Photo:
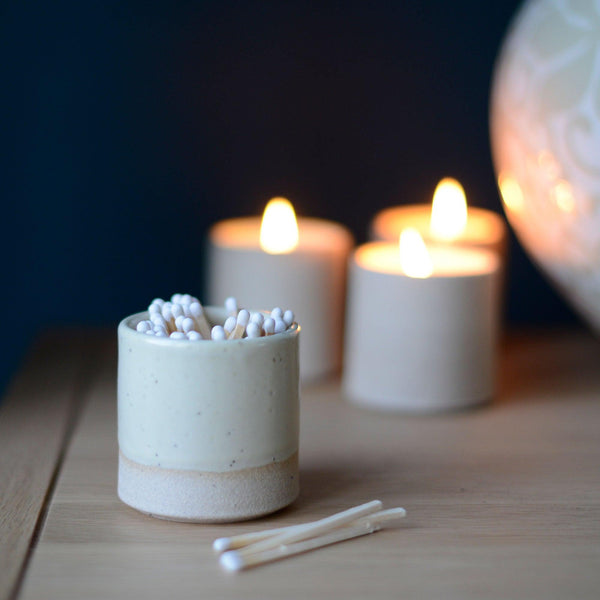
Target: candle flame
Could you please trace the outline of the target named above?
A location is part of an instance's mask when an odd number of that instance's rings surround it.
[[[452,178],[444,178],[437,185],[433,198],[430,225],[430,231],[432,236],[440,240],[447,241],[452,241],[457,239],[465,230],[467,221],[467,203],[464,189],[458,181]]]
[[[260,231],[260,245],[263,250],[270,254],[278,254],[289,253],[297,247],[299,238],[298,227],[294,209],[291,203],[286,198],[273,198],[266,205],[263,216]]]
[[[433,266],[432,261],[424,241],[418,231],[413,228],[406,228],[401,232],[399,242],[400,260],[401,268],[406,275],[413,278],[428,278],[433,272]]]

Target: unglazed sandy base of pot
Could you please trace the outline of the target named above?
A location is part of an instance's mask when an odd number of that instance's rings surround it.
[[[286,506],[295,500],[299,493],[298,458],[297,452],[286,460],[259,467],[227,472],[204,472],[148,466],[130,460],[120,452],[119,459],[118,494],[123,502],[144,513],[168,520],[192,522],[229,522],[250,519],[274,512]]]

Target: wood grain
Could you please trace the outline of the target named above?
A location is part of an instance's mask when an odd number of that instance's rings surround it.
[[[68,433],[73,423],[85,382],[85,367],[89,362],[90,341],[74,333],[68,340],[52,334],[45,335],[32,351],[24,367],[10,388],[0,410],[0,599],[11,597],[18,582],[46,497],[62,455]]]
[[[503,349],[498,400],[489,406],[469,412],[417,417],[383,415],[355,409],[344,401],[335,380],[302,390],[301,431],[301,496],[290,508],[258,521],[227,525],[192,525],[161,521],[139,514],[121,503],[116,496],[115,349],[107,351],[97,368],[86,407],[69,449],[38,545],[30,562],[20,599],[129,598],[304,598],[492,598],[597,598],[600,581],[600,344],[584,332],[514,337]],[[398,527],[235,575],[220,571],[210,543],[216,537],[312,520],[375,498],[381,499],[385,506],[404,506],[409,514]]]

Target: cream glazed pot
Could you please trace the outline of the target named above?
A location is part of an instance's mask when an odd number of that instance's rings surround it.
[[[201,522],[222,522],[248,519],[275,511],[291,503],[299,493],[298,462],[299,413],[299,388],[298,345],[300,328],[295,324],[285,332],[266,337],[218,341],[211,340],[189,341],[150,336],[136,331],[136,323],[147,318],[147,313],[137,313],[119,323],[118,408],[119,470],[118,493],[121,500],[139,511],[170,520]],[[222,308],[204,307],[210,323],[222,324],[227,315]]]

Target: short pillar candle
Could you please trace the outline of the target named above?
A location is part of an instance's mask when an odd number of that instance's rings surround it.
[[[297,219],[296,243],[281,250],[264,250],[261,244],[261,217],[242,217],[219,222],[210,229],[208,237],[208,274],[207,291],[208,303],[215,305],[222,304],[229,295],[234,294],[242,306],[250,305],[266,311],[278,306],[284,309],[293,308],[297,321],[302,324],[302,338],[300,346],[300,376],[302,381],[312,381],[336,371],[341,367],[347,260],[354,243],[351,233],[341,224],[320,219],[302,217]],[[275,224],[274,232],[285,237],[285,228]]]
[[[424,275],[408,276],[401,263],[398,245],[384,242],[374,242],[358,247],[350,261],[343,384],[345,394],[351,402],[364,407],[393,411],[429,412],[463,408],[491,400],[495,390],[496,348],[499,326],[500,259],[494,252],[453,247],[429,248],[430,270]]]
[[[490,210],[468,206],[464,190],[459,182],[451,178],[444,178],[437,185],[432,204],[413,204],[386,208],[376,215],[370,225],[370,238],[375,241],[397,242],[401,232],[409,227],[417,230],[426,242],[434,244],[447,243],[463,246],[490,250],[498,253],[502,260],[506,260],[508,235],[506,223],[500,215]]]

